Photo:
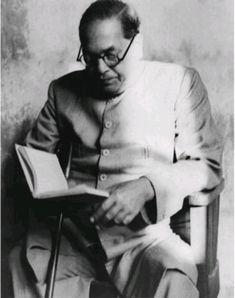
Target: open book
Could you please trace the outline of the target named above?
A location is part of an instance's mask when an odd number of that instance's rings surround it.
[[[72,188],[69,188],[67,181],[64,175],[58,160],[56,154],[54,154],[31,148],[25,146],[21,146],[16,144],[15,146],[17,154],[30,190],[34,199],[54,199],[58,200],[67,198],[73,201],[78,201],[83,203],[87,202],[92,203],[101,202],[109,196],[109,193],[106,191],[95,189],[83,184],[77,186]]]

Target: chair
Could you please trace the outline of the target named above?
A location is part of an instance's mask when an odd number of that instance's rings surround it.
[[[219,219],[219,210],[220,194],[224,187],[224,180],[222,180],[220,184],[214,189],[210,191],[198,193],[193,196],[190,196],[186,198],[184,206],[180,211],[171,218],[171,226],[174,232],[178,234],[182,239],[191,245],[199,273],[197,286],[200,294],[200,298],[216,298],[218,295],[220,286],[219,281],[219,264],[217,258],[218,227]]]

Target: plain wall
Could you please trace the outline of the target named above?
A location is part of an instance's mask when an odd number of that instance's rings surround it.
[[[18,207],[21,198],[16,189],[18,173],[13,146],[15,142],[20,142],[46,100],[48,84],[53,79],[60,76],[76,67],[75,61],[79,45],[77,30],[79,18],[84,10],[92,1],[79,0],[2,0],[2,243],[3,253],[7,252],[21,231],[21,227],[18,223]],[[221,199],[219,240],[219,255],[221,274],[221,292],[220,297],[233,297],[233,154],[233,0],[164,0],[133,0],[142,20],[142,31],[144,35],[145,45],[144,51],[147,58],[173,62],[195,67],[199,72],[208,90],[214,117],[224,145],[224,176],[227,183]]]

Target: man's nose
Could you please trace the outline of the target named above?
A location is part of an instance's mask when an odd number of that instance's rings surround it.
[[[105,73],[109,68],[108,67],[102,58],[98,58],[100,59],[97,59],[97,65],[96,63],[97,72],[101,74]]]

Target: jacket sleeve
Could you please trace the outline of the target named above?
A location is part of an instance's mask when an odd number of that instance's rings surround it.
[[[58,126],[56,107],[54,95],[54,81],[49,85],[48,95],[48,99],[45,104],[38,117],[33,127],[29,132],[26,137],[25,141],[25,145],[37,149],[50,152],[55,153],[57,149],[60,142],[60,136]]]
[[[147,177],[151,182],[155,192],[157,212],[156,213],[156,221],[160,221],[171,216],[181,209],[183,205],[183,201],[185,197],[196,192],[214,188],[220,182],[221,176],[221,148],[212,117],[207,92],[202,82],[198,73],[192,69],[186,69],[182,81],[175,105],[175,145],[174,149],[175,157],[174,163],[156,162],[151,168]]]

